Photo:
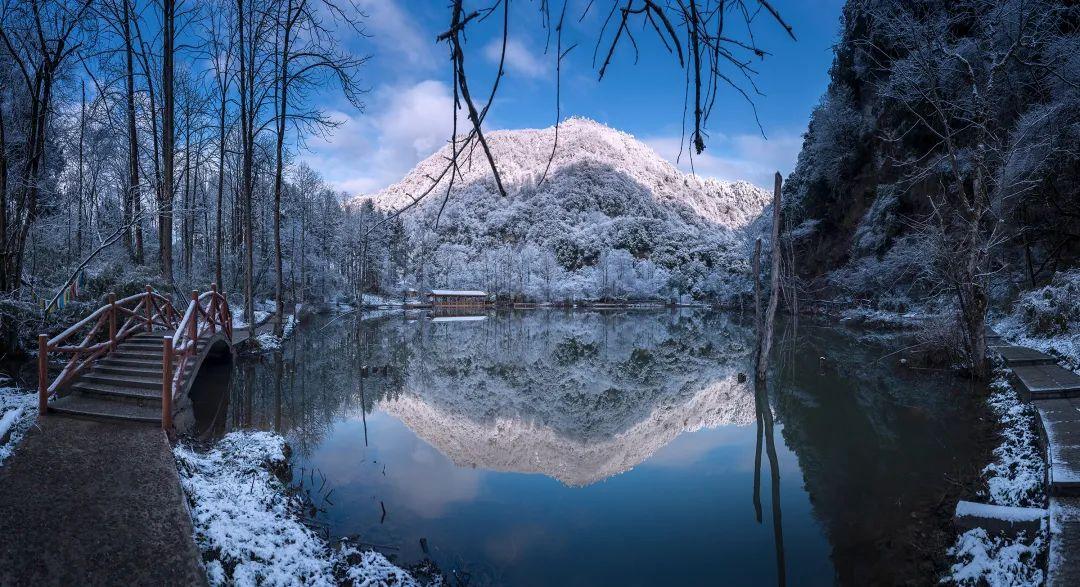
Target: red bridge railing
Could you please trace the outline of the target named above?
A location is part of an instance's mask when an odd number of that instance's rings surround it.
[[[181,318],[170,300],[147,285],[146,291],[119,300],[111,293],[107,303],[51,339],[46,334],[40,334],[38,340],[39,415],[46,415],[50,398],[125,340],[140,332],[152,332],[157,328],[175,331],[173,336],[163,336],[162,427],[172,428],[171,402],[181,390],[198,354],[198,339],[211,337],[220,332],[228,341],[232,341],[232,317],[226,298],[213,285],[210,291],[200,294],[195,290],[184,314]],[[70,356],[58,375],[50,380],[48,374],[48,358],[50,353]]]
[[[178,323],[173,337],[164,337],[162,397],[162,424],[167,430],[172,428],[172,403],[182,391],[185,380],[191,373],[199,353],[198,340],[213,338],[220,332],[228,341],[232,342],[232,316],[225,296],[217,291],[216,286],[212,286],[211,291],[200,294],[196,291],[191,291],[191,299],[182,319]]]

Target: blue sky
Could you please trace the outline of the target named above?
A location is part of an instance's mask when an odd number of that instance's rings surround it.
[[[352,193],[369,193],[393,183],[446,142],[451,129],[451,80],[446,48],[433,40],[450,19],[446,0],[358,0],[366,12],[368,37],[350,40],[352,51],[372,55],[363,75],[369,91],[364,112],[358,112],[328,90],[321,102],[341,124],[329,137],[309,139],[303,158],[337,187]],[[729,180],[744,179],[767,186],[774,169],[786,174],[792,169],[810,113],[826,87],[833,46],[837,38],[842,0],[773,1],[794,30],[798,41],[793,41],[763,13],[756,16],[753,32],[759,46],[773,54],[758,64],[756,83],[763,94],[754,99],[765,138],[755,122],[752,109],[735,90],[723,90],[709,123],[708,150],[694,161],[697,173]],[[641,50],[636,65],[630,44],[622,45],[604,79],[598,82],[592,54],[605,13],[596,9],[610,4],[598,0],[587,18],[577,21],[587,0],[570,0],[563,44],[579,43],[563,62],[562,116],[585,116],[633,134],[674,162],[679,152],[685,73],[648,30],[636,35]],[[555,50],[544,51],[547,32],[537,11],[538,0],[517,0],[512,6],[506,74],[486,126],[495,129],[550,127],[555,121]],[[497,62],[501,17],[470,29],[465,58],[474,94],[485,95]],[[679,166],[689,170],[689,160],[683,156]]]

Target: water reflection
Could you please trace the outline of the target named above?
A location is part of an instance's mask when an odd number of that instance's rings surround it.
[[[884,355],[880,342],[810,327],[780,336],[767,387],[739,377],[751,373],[752,330],[716,313],[680,310],[669,312],[597,312],[527,311],[467,321],[396,315],[365,321],[317,319],[302,326],[281,352],[239,362],[227,382],[226,399],[200,409],[213,417],[198,430],[209,437],[246,426],[278,430],[289,437],[298,474],[325,476],[331,495],[320,518],[334,536],[356,536],[407,563],[433,557],[443,569],[469,575],[471,584],[713,583],[720,572],[727,584],[786,583],[789,567],[802,584],[897,582],[892,559],[911,555],[880,537],[910,531],[911,511],[886,502],[919,503],[939,494],[943,475],[973,444],[953,416],[965,406],[941,393],[947,382],[906,379],[868,357]],[[763,501],[765,466],[769,477],[768,508]]]

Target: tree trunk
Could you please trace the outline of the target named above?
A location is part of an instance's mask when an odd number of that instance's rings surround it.
[[[218,169],[216,203],[215,255],[215,282],[220,289],[224,287],[222,279],[222,244],[223,239],[222,226],[222,205],[224,186],[224,166],[226,131],[225,125],[227,101],[227,92],[222,86],[219,116],[218,151]]]
[[[175,0],[163,0],[163,37],[162,103],[162,153],[163,175],[162,184],[159,194],[160,258],[162,277],[170,287],[173,283],[172,242],[174,186],[174,104],[174,51],[175,29]]]
[[[124,0],[122,8],[124,33],[125,53],[126,101],[126,118],[128,134],[128,182],[123,205],[124,223],[127,224],[141,215],[141,203],[139,179],[138,142],[136,118],[133,54],[133,48],[130,25],[131,9],[129,0]],[[140,220],[134,221],[134,236],[128,231],[123,238],[123,244],[136,263],[143,263],[143,238]]]
[[[764,321],[760,324],[759,343],[756,365],[756,377],[759,382],[765,382],[769,356],[771,349],[774,327],[774,322],[779,300],[779,289],[781,250],[779,238],[780,224],[782,177],[778,171],[775,175],[771,243],[770,295]]]
[[[281,337],[283,333],[284,305],[283,296],[283,271],[281,237],[281,200],[283,185],[283,147],[285,135],[288,101],[289,74],[288,69],[293,16],[293,1],[288,0],[281,50],[280,77],[279,81],[280,103],[278,113],[275,163],[274,201],[273,216],[276,279],[275,290],[276,318],[274,332],[276,336]]]

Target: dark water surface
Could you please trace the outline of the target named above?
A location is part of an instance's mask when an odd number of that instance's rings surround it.
[[[314,318],[302,325],[279,353],[242,361],[201,377],[197,415],[206,436],[245,427],[279,430],[293,447],[294,481],[308,488],[331,537],[353,537],[408,565],[430,556],[454,584],[487,585],[714,584],[864,584],[906,581],[898,569],[919,566],[920,514],[940,501],[948,483],[979,453],[969,424],[971,407],[960,381],[897,369],[887,355],[901,346],[896,340],[814,325],[787,326],[780,335],[767,393],[758,393],[738,375],[750,372],[751,330],[718,313],[693,310],[581,312],[537,311],[492,314],[472,320],[393,316],[370,320]],[[225,401],[210,401],[217,387]]]

